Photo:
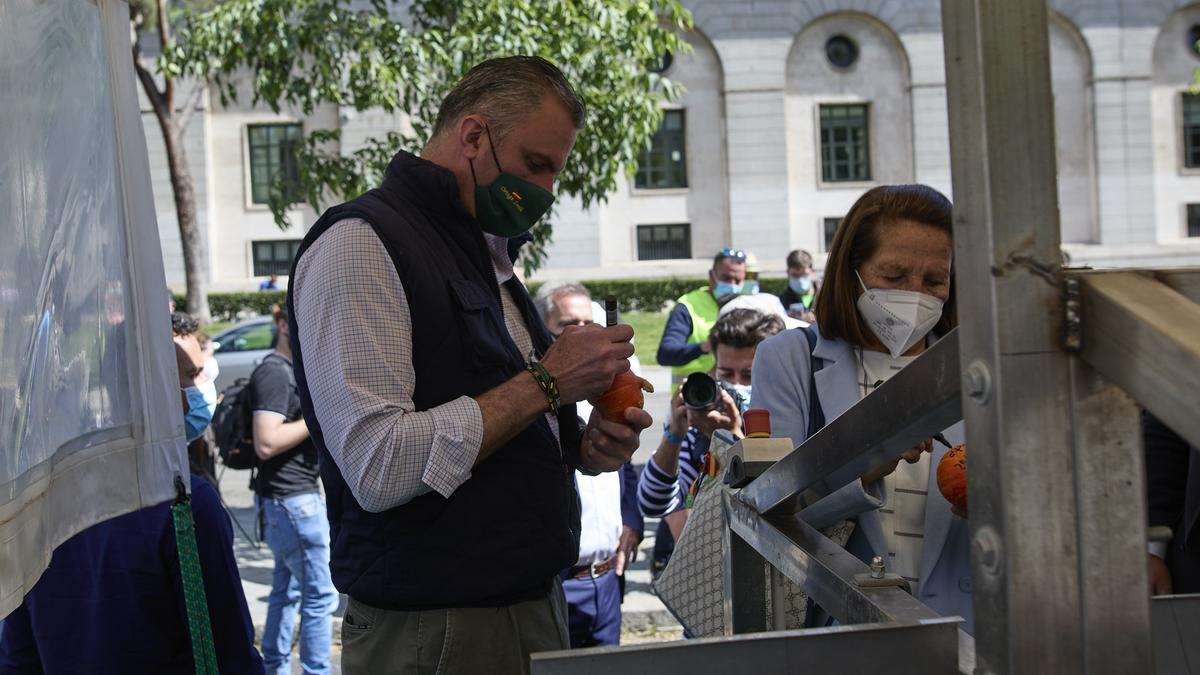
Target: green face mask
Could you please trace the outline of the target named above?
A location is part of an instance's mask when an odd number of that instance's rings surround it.
[[[476,217],[485,232],[508,239],[529,231],[549,209],[555,200],[554,195],[534,184],[504,171],[500,166],[491,140],[490,131],[486,128],[492,155],[500,174],[495,180],[487,186],[480,186],[476,178],[472,162],[470,163],[475,189]]]

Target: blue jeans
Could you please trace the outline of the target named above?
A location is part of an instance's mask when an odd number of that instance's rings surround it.
[[[290,657],[297,610],[301,616],[300,639],[300,661],[304,673],[328,674],[331,668],[332,616],[338,605],[339,596],[332,582],[329,564],[330,554],[330,534],[324,501],[319,494],[311,493],[280,499],[256,498],[264,511],[266,523],[265,539],[273,553],[275,564],[262,645],[266,673],[290,674]]]

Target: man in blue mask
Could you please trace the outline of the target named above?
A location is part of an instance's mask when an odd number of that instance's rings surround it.
[[[708,336],[717,318],[720,302],[743,292],[757,293],[757,287],[746,288],[747,254],[739,249],[725,248],[716,255],[708,275],[708,284],[680,296],[668,317],[657,353],[657,360],[660,365],[672,366],[672,384],[678,384],[691,372],[705,372],[713,367],[714,361]]]
[[[819,287],[815,278],[812,255],[803,249],[797,249],[790,252],[787,258],[788,287],[779,297],[790,317],[810,323],[815,322],[814,303]]]
[[[570,326],[553,341],[512,265],[520,245],[553,202],[554,181],[565,165],[587,115],[583,101],[557,67],[538,57],[514,56],[476,64],[442,101],[430,141],[418,156],[402,151],[393,158],[380,187],[326,212],[308,232],[297,253],[289,283],[290,337],[297,385],[311,439],[318,449],[332,537],[332,582],[350,598],[343,620],[343,673],[528,673],[529,653],[568,647],[565,605],[559,572],[578,560],[580,515],[573,474],[615,471],[628,461],[651,417],[639,408],[627,408],[620,422],[593,415],[581,425],[574,403],[598,398],[629,365],[631,327]]]

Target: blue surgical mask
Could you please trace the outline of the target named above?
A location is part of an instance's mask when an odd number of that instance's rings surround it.
[[[185,394],[188,408],[184,416],[185,426],[185,437],[189,444],[201,436],[211,422],[215,408],[215,395],[211,404],[202,389],[197,386],[192,386],[181,389]],[[215,384],[212,389],[215,391]]]
[[[719,281],[714,285],[713,292],[714,297],[719,300],[727,296],[739,294],[743,292],[743,283],[734,284],[729,282]]]
[[[759,281],[751,279],[744,282],[740,291],[741,294],[746,295],[752,295],[760,292]]]
[[[806,275],[799,277],[789,277],[788,285],[792,291],[800,295],[806,295],[812,290],[812,278]]]

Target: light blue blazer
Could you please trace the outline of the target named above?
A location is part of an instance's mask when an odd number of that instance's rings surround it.
[[[973,635],[968,521],[953,515],[950,506],[936,487],[936,466],[948,449],[935,442],[930,464],[930,477],[925,518],[924,543],[920,568],[919,600],[944,616],[960,616],[966,620],[962,630]],[[807,438],[811,360],[808,340],[801,329],[790,329],[759,344],[753,364],[751,406],[769,410],[773,436],[789,437],[797,447]],[[844,519],[855,519],[857,526],[846,548],[867,563],[873,555],[886,556],[887,548],[878,509],[886,503],[886,478],[865,488],[859,479],[834,491],[818,489],[818,498],[799,514],[810,525],[820,529]],[[846,341],[819,336],[813,355],[826,363],[815,375],[815,386],[825,419],[830,422],[860,400],[857,362],[853,349]],[[962,422],[944,431],[947,440],[956,445],[965,441]]]

